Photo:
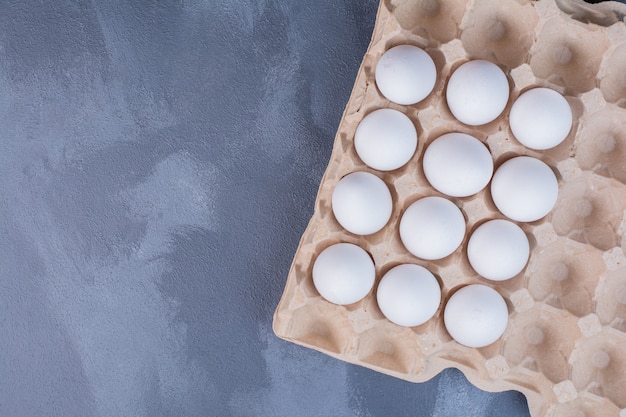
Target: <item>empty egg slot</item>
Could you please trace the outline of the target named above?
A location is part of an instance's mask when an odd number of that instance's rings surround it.
[[[546,21],[531,51],[530,64],[536,76],[565,88],[565,95],[577,95],[590,90],[596,86],[596,78],[603,55],[609,45],[605,31],[590,31],[582,26],[568,24],[567,20],[560,17],[555,17]]]
[[[293,333],[295,339],[300,341],[305,344],[323,349],[336,354],[342,352],[348,338],[350,326],[345,313],[345,309],[341,311],[342,307],[324,301],[320,298],[318,302],[309,301],[309,303],[298,309],[293,311],[291,323],[293,324],[290,333]],[[330,318],[327,321],[324,317]]]
[[[626,334],[626,267],[622,267],[616,270],[608,272],[603,276],[599,285],[595,296],[596,300],[596,313],[601,323],[608,325]]]
[[[608,106],[582,119],[581,131],[577,138],[577,151],[576,159],[581,168],[609,178],[614,178],[622,183],[626,184],[626,148],[626,110],[613,106]]]
[[[606,60],[606,64],[600,82],[600,89],[606,101],[614,103],[623,108],[626,108],[626,42],[613,49],[610,55]]]
[[[532,29],[538,20],[538,15],[534,7],[530,4],[524,4],[511,0],[484,0],[476,3],[475,7],[471,10],[463,21],[461,39],[465,48],[470,56],[475,59],[485,59],[510,69],[517,67],[527,60],[529,51],[534,41],[534,33]]]
[[[445,43],[453,39],[457,36],[459,29],[459,25],[463,17],[465,6],[465,1],[461,0],[418,0],[412,1],[384,0],[384,5],[388,10],[393,11],[393,15],[400,27],[413,34],[442,43]]]
[[[557,234],[568,237],[576,241],[589,244],[601,250],[608,250],[618,245],[619,239],[616,233],[623,218],[623,209],[626,205],[626,187],[617,186],[609,180],[595,176],[589,173],[585,173],[577,178],[561,184],[558,201],[552,212],[552,223]]]
[[[557,308],[565,309],[575,316],[582,317],[593,312],[594,305],[593,300],[599,277],[606,269],[602,256],[602,252],[588,246],[570,242],[564,239],[559,239],[531,257],[526,273],[527,279],[527,287],[532,297],[537,301],[542,302]]]
[[[568,379],[569,370],[568,359],[574,347],[575,340],[574,335],[580,336],[580,331],[573,317],[555,309],[548,309],[540,306],[536,306],[529,310],[510,317],[509,328],[518,330],[508,332],[507,337],[502,346],[502,354],[511,366],[520,366],[525,367],[531,371],[541,373],[549,380],[555,383]]]
[[[364,332],[360,334],[358,344],[358,357],[361,361],[402,373],[408,373],[413,366],[415,360],[413,352],[416,347],[414,340],[407,343],[400,343],[404,338],[402,334],[408,332],[408,329],[397,326],[384,328],[379,327]]]
[[[579,391],[586,391],[601,397],[608,397],[618,408],[626,408],[626,397],[624,389],[626,385],[626,358],[622,355],[626,350],[626,338],[607,332],[603,332],[583,341],[572,355],[572,380]]]

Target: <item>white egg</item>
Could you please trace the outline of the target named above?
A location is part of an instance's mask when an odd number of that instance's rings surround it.
[[[475,194],[484,188],[490,180],[493,173],[493,161],[490,153],[486,146],[477,139],[467,134],[454,132],[442,135],[431,143],[425,151],[423,159],[423,167],[426,178],[433,187],[445,195],[456,197],[465,197]]]
[[[343,177],[337,184],[332,194],[332,209],[336,219],[344,229],[352,233],[360,235],[368,235],[376,232],[383,228],[390,218],[392,211],[392,197],[387,185],[379,178],[371,173],[363,172],[354,172]]]
[[[441,197],[427,197],[419,200],[410,205],[402,216],[399,229],[402,242],[408,251],[420,258],[430,260],[441,259],[453,253],[461,244],[465,234],[465,219],[460,209],[453,202]]]
[[[415,104],[428,96],[434,88],[437,77],[436,67],[431,57],[425,51],[418,47],[410,45],[401,45],[392,48],[385,52],[378,61],[375,72],[376,83],[382,95],[392,102],[403,105]]]
[[[342,305],[352,304],[364,298],[372,289],[375,278],[375,269],[373,261],[367,252],[357,245],[346,243],[340,243],[331,246],[322,251],[315,260],[312,271],[314,286],[323,298],[332,303]]]
[[[486,124],[496,119],[502,112],[506,106],[509,96],[509,84],[505,74],[498,66],[490,62],[482,60],[474,60],[466,63],[457,68],[451,76],[447,85],[446,98],[450,110],[457,119],[463,123],[474,126]]]
[[[411,327],[420,325],[426,322],[437,312],[441,299],[441,290],[438,282],[432,273],[422,266],[410,264],[402,264],[393,268],[384,275],[379,284],[377,292],[377,301],[380,309],[387,319],[401,326]]]
[[[530,249],[528,238],[519,226],[507,220],[498,219],[489,221],[481,225],[472,233],[467,246],[469,262],[474,270],[483,277],[495,281],[502,281],[512,278],[521,272],[529,259]]]
[[[460,344],[474,348],[478,348],[490,345],[502,336],[508,323],[508,309],[502,296],[492,288],[478,284],[474,284],[461,288],[452,295],[445,306],[444,315],[444,323],[449,334]]]
[[[558,197],[558,182],[554,173],[544,162],[532,157],[520,156],[507,161],[496,170],[491,183],[491,194],[495,204],[501,213],[513,220],[523,222],[530,222],[535,221],[547,215],[554,206]]]
[[[548,88],[534,88],[522,94],[514,103],[511,109],[509,120],[512,133],[519,142],[529,148],[539,150],[550,149],[560,144],[568,135],[571,129],[573,117],[571,108],[565,98],[557,92]]]
[[[355,131],[355,147],[358,155],[362,161],[370,167],[382,171],[390,171],[401,167],[409,161],[415,152],[418,140],[416,128],[413,123],[405,114],[393,109],[380,109],[372,112],[363,118]]]

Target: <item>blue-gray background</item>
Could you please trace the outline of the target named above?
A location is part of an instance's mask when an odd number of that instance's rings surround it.
[[[3,0],[0,9],[0,417],[41,416],[321,416],[441,416],[528,416],[525,399],[518,393],[487,394],[471,386],[458,371],[449,370],[426,384],[411,384],[344,363],[277,339],[271,331],[272,313],[280,297],[293,254],[312,211],[315,194],[330,155],[333,138],[373,27],[377,3],[371,0],[306,0],[36,1]]]

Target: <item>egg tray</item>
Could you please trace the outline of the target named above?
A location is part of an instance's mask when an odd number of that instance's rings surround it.
[[[513,0],[381,0],[372,39],[336,135],[333,151],[316,199],[314,213],[298,247],[272,326],[279,337],[343,360],[413,382],[427,381],[449,366],[460,369],[475,386],[488,391],[517,390],[526,395],[531,416],[626,416],[626,26],[618,20],[626,14],[625,5],[605,3],[596,8],[578,1],[546,0],[535,2]],[[534,223],[518,223],[529,237],[531,248],[530,262],[519,275],[507,281],[493,282],[480,278],[469,265],[466,250],[467,238],[476,227],[489,219],[504,218],[493,204],[488,187],[473,197],[450,199],[462,209],[468,224],[464,243],[451,255],[439,261],[425,261],[412,256],[401,243],[398,232],[400,216],[410,204],[425,196],[440,195],[427,183],[421,165],[423,151],[436,137],[454,130],[471,134],[488,145],[496,167],[517,154],[538,157],[554,169],[559,182],[559,198],[550,215]],[[507,108],[496,121],[477,127],[463,125],[452,116],[444,100],[446,83],[453,70],[470,59],[487,59],[504,69],[512,88]],[[497,290],[506,300],[510,314],[508,328],[499,340],[485,348],[467,348],[452,340],[443,324],[443,308],[450,295],[461,287],[479,282]],[[403,262],[423,265],[436,275],[442,289],[442,303],[434,317],[421,326],[406,328],[387,321],[377,306],[375,295],[379,280],[389,269]],[[537,85],[562,92],[573,109],[574,125],[567,139],[557,147],[543,152],[527,149],[514,139],[507,122],[511,104],[521,93]],[[410,116],[419,134],[418,150],[404,167],[385,173],[368,168],[358,157],[353,144],[355,129],[366,114],[380,108],[394,108]],[[348,306],[334,305],[322,299],[312,283],[312,265],[320,251],[338,242],[351,242],[367,250],[375,262],[377,278],[373,289],[363,300]],[[354,171],[372,172],[389,186],[394,202],[392,217],[383,230],[368,236],[358,236],[341,229],[331,210],[331,192],[342,177]],[[439,76],[433,93],[417,105],[401,106],[384,99],[375,85],[375,65],[386,50],[401,43],[423,47],[435,61]]]

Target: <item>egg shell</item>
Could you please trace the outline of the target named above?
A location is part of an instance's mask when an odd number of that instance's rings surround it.
[[[380,309],[387,319],[401,326],[411,327],[420,325],[426,322],[437,312],[441,299],[441,290],[438,281],[430,271],[422,266],[411,264],[402,264],[393,268],[384,275],[379,284],[377,291],[377,301]]]
[[[433,91],[437,78],[437,73],[435,65],[431,57],[421,48],[411,45],[400,45],[390,49],[383,54],[377,63],[375,75],[376,84],[382,95],[392,102],[403,105],[411,105],[423,100]]]
[[[395,109],[378,109],[365,116],[356,129],[354,143],[356,151],[360,159],[373,169],[384,171],[394,170],[403,166],[411,159],[417,147],[418,137],[416,129],[409,117]]]
[[[469,262],[474,270],[483,277],[495,281],[502,281],[512,278],[520,273],[524,268],[529,259],[530,247],[527,236],[519,226],[507,220],[498,219],[487,222],[479,226],[471,235],[468,242],[467,249]]]
[[[556,203],[558,196],[558,181],[552,169],[546,164],[540,160],[532,157],[520,156],[508,160],[496,170],[491,183],[491,192],[494,203],[501,213],[513,220],[521,222],[531,222],[541,219],[550,212]]]
[[[428,260],[441,259],[453,253],[462,243],[465,233],[465,219],[460,209],[453,202],[441,197],[434,196],[422,198],[410,205],[401,218],[399,231],[402,242],[408,251],[419,258]]]
[[[374,263],[368,253],[359,246],[349,243],[338,243],[323,250],[315,260],[312,273],[314,286],[323,298],[332,303],[342,305],[352,304],[364,298],[372,289],[375,278],[375,268]]]
[[[511,130],[515,138],[526,147],[537,150],[544,150],[552,148],[560,144],[568,135],[572,127],[573,116],[571,108],[566,99],[560,93],[548,88],[534,88],[527,91],[517,98],[511,109],[509,120]]]
[[[455,292],[447,301],[444,312],[444,322],[449,335],[459,343],[466,346],[476,348],[488,346],[500,338],[506,329],[508,322],[508,309],[502,296],[495,290],[487,286],[479,284],[472,284],[464,287]]]
[[[444,194],[454,197],[466,197],[477,193],[483,189],[489,182],[493,173],[493,162],[490,152],[484,144],[474,137],[464,133],[452,132],[441,136],[434,140],[425,151],[423,159],[423,167],[425,175],[431,185],[437,190]]]
[[[332,195],[332,209],[336,219],[343,228],[352,233],[360,235],[368,235],[376,232],[383,228],[390,218],[392,211],[392,198],[388,187],[381,179],[371,173],[363,172],[354,172],[343,177],[336,185]]]
[[[508,101],[510,88],[505,73],[496,65],[486,60],[473,60],[465,63],[453,72],[447,84],[446,97],[449,109],[454,116],[463,123],[474,126],[483,125],[495,120],[503,111]]]

